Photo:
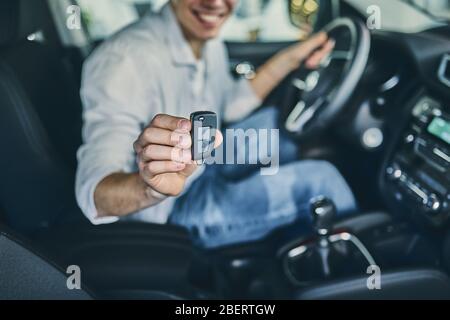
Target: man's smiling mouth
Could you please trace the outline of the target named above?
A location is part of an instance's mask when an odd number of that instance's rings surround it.
[[[209,26],[215,25],[222,21],[222,19],[227,15],[224,13],[209,13],[201,12],[196,10],[192,10],[193,14],[202,24],[211,25]]]

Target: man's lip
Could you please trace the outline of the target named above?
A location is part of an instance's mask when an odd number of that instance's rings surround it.
[[[193,15],[203,24],[207,26],[214,26],[219,22],[225,17],[226,13],[211,12],[203,11],[193,9],[195,10],[192,10]]]
[[[222,11],[207,10],[197,9],[192,9],[193,13],[197,15],[203,14],[204,15],[214,15],[219,17],[222,18],[226,15],[226,12]]]

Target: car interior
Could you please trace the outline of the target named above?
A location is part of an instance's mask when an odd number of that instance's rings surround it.
[[[48,0],[1,0],[0,5],[0,127],[1,132],[0,237],[0,299],[149,299],[156,300],[201,299],[450,299],[450,26],[447,22],[415,32],[369,30],[365,23],[366,17],[351,1],[320,1],[322,12],[317,21],[318,30],[324,28],[336,39],[336,54],[323,71],[316,87],[308,91],[307,84],[316,74],[302,68],[286,80],[270,96],[264,105],[282,105],[280,127],[302,146],[301,159],[325,159],[336,166],[350,185],[358,201],[358,212],[344,219],[336,219],[334,204],[328,199],[319,199],[310,206],[316,232],[298,237],[287,237],[289,226],[278,229],[262,240],[208,251],[198,249],[192,244],[188,231],[174,226],[127,222],[98,226],[91,225],[80,211],[75,200],[74,183],[77,164],[76,153],[81,144],[82,108],[79,92],[83,62],[100,42],[94,41],[83,47],[67,45],[61,35]],[[288,42],[228,42],[230,70],[238,75],[235,66],[244,63],[255,69],[277,51],[292,43]],[[82,271],[82,290],[66,290],[67,268],[76,264]],[[376,264],[381,271],[381,290],[368,290],[369,269]],[[339,16],[332,15],[331,3],[339,3]],[[287,9],[293,1],[286,1]]]

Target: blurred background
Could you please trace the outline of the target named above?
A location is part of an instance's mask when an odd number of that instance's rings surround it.
[[[267,42],[296,40],[304,38],[310,30],[310,26],[306,25],[300,30],[291,24],[289,17],[287,1],[279,0],[241,0],[233,18],[227,24],[223,32],[223,38],[228,41],[240,41],[245,42],[254,41]],[[83,17],[93,40],[102,40],[129,24],[137,20],[149,10],[157,10],[168,1],[166,0],[76,0],[82,9]],[[389,26],[414,21],[418,10],[405,10],[400,13],[396,11],[397,6],[394,2],[403,2],[429,15],[434,16],[438,19],[450,19],[450,0],[359,0],[355,1],[349,1],[361,7],[368,7],[372,5],[379,5],[382,11],[383,26]],[[319,1],[311,0],[296,0],[294,4],[302,5],[309,10],[313,11],[317,10]]]

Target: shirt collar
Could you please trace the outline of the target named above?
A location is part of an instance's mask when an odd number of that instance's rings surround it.
[[[174,63],[180,65],[196,66],[197,60],[191,48],[188,43],[184,37],[182,30],[179,24],[171,6],[169,1],[163,8],[162,13],[163,19],[166,24],[167,22],[168,30],[167,28],[166,38],[168,42],[170,52]],[[204,53],[203,57],[205,60],[206,48],[207,44],[205,44]]]

